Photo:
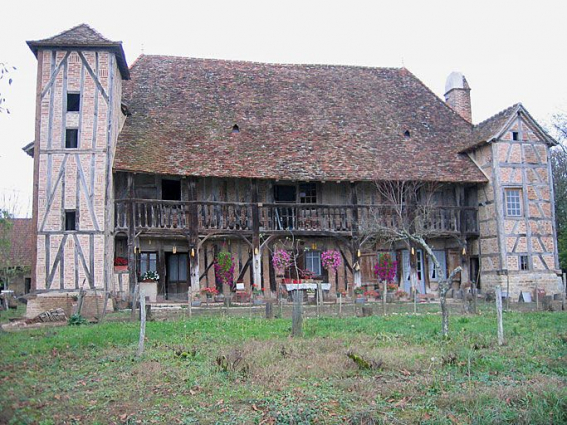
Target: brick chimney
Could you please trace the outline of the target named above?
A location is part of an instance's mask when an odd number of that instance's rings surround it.
[[[446,80],[445,93],[445,100],[448,105],[462,117],[467,121],[472,123],[472,114],[471,105],[470,88],[466,79],[462,73],[458,72],[452,72]]]

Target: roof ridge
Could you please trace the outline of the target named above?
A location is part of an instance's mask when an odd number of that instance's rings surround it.
[[[476,128],[486,123],[503,115],[504,115],[510,111],[511,111],[519,106],[523,106],[520,101],[500,111],[479,123],[474,126]]]
[[[96,36],[109,43],[117,43],[109,39],[104,36],[98,31],[89,25],[85,23],[81,23],[50,37],[35,41],[37,42],[45,42],[53,40],[69,34],[76,31],[81,28],[85,28],[94,33]]]
[[[313,63],[289,63],[269,62],[265,62],[249,60],[222,59],[218,58],[203,58],[187,56],[155,54],[141,54],[135,61],[143,57],[156,58],[187,59],[186,60],[206,61],[221,62],[265,65],[283,66],[286,67],[316,67],[339,68],[347,68],[377,70],[385,70],[398,71],[407,70],[405,67],[382,67],[366,65],[329,64]]]

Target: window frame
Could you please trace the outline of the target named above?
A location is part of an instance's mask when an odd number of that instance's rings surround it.
[[[67,97],[66,112],[80,112],[81,108],[81,93],[79,92],[67,92]],[[75,100],[75,96],[77,96],[76,101]],[[72,105],[72,110],[71,108]]]
[[[64,213],[64,217],[63,228],[65,232],[77,231],[79,227],[78,224],[78,213],[76,209],[65,209]]]
[[[152,270],[157,272],[158,264],[158,251],[142,251],[138,256],[138,272],[140,277],[147,271]],[[151,269],[152,258],[152,254],[155,258],[155,269]],[[141,265],[147,265],[147,269],[143,270]]]
[[[78,128],[67,128],[65,131],[65,149],[78,149],[79,145],[79,135]],[[69,146],[71,141],[74,141],[74,146]],[[70,138],[71,133],[74,136]]]
[[[518,266],[520,271],[528,271],[532,269],[530,267],[529,256],[525,254],[520,254],[518,260]]]
[[[504,210],[506,218],[521,218],[524,216],[523,205],[523,193],[522,188],[518,187],[508,187],[504,189]],[[509,204],[509,195],[514,192],[518,192],[517,201],[517,208],[515,208],[511,208]],[[513,213],[517,210],[517,214]],[[515,205],[511,206],[515,207]]]
[[[321,250],[306,250],[304,254],[305,256],[304,260],[305,264],[305,270],[309,270],[309,271],[313,272],[313,275],[319,277],[323,275],[323,268],[321,262]],[[309,266],[312,265],[318,260],[318,273]]]

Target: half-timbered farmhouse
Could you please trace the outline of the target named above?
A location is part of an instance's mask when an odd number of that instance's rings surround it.
[[[473,282],[482,290],[509,284],[514,297],[522,290],[532,290],[535,282],[549,293],[558,292],[558,266],[549,150],[555,143],[519,103],[477,125],[473,125],[468,82],[459,72],[448,77],[444,102],[407,69],[317,65],[287,65],[143,55],[128,68],[121,43],[108,40],[85,24],[50,38],[27,42],[38,61],[35,142],[26,149],[34,157],[34,195],[33,214],[36,250],[32,288],[39,292],[75,291],[82,286],[127,294],[144,271],[158,271],[157,300],[186,300],[188,290],[219,285],[213,264],[219,251],[229,251],[235,259],[234,280],[263,287],[268,298],[278,289],[279,279],[270,259],[275,248],[293,249],[298,267],[330,285],[330,294],[376,281],[372,270],[378,252],[388,251],[399,261],[398,283],[409,289],[410,269],[415,268],[420,293],[435,291],[439,279],[459,264],[464,266],[457,283]],[[419,248],[411,252],[405,244],[383,244],[368,236],[376,225],[396,225],[376,188],[376,181],[415,181],[436,183],[426,225],[436,230],[429,241],[443,268],[437,271]],[[330,249],[340,252],[343,260],[338,270],[329,272],[321,266],[321,252]],[[127,259],[127,271],[115,271],[115,258]]]

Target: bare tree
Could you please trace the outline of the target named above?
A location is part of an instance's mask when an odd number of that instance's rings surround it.
[[[4,62],[0,62],[0,83],[6,81],[7,81],[8,86],[12,84],[12,79],[9,74],[17,69],[15,67],[11,66]],[[0,113],[7,112],[9,115],[10,111],[5,107],[6,101],[4,94],[4,89],[0,89]]]
[[[435,208],[434,193],[441,188],[441,184],[433,182],[399,181],[377,181],[376,187],[382,203],[374,208],[371,215],[371,219],[364,230],[366,234],[363,240],[373,240],[379,243],[392,245],[403,243],[411,253],[413,247],[421,247],[431,259],[437,269],[441,271],[441,266],[428,241],[442,235],[446,235],[447,223],[450,229],[454,222],[456,231],[457,211]],[[449,315],[446,303],[446,296],[455,275],[461,271],[460,265],[452,271],[448,277],[441,278],[439,282],[439,291],[442,315],[442,333],[444,337],[448,337],[448,331]],[[409,261],[411,266],[410,276],[415,299],[417,274],[413,258]],[[438,223],[445,223],[442,227]]]

